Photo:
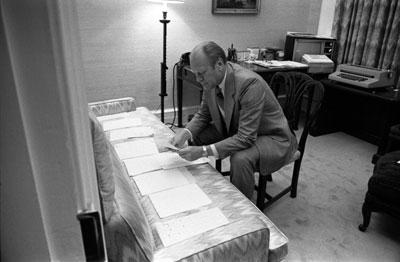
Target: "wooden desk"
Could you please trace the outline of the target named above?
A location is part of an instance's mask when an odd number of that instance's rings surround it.
[[[191,70],[190,66],[185,65],[181,66],[178,66],[177,71],[177,95],[178,117],[178,126],[182,128],[182,104],[183,90],[186,89],[184,85],[190,84],[198,89],[202,94],[202,88],[201,84],[196,81],[195,76]],[[299,68],[291,67],[271,67],[269,68],[248,63],[244,62],[238,62],[241,66],[257,73],[262,76],[267,83],[269,83],[274,73],[278,72],[287,71],[294,71],[307,72],[308,67]],[[202,97],[200,94],[200,99]]]
[[[316,136],[333,132],[342,131],[379,146],[377,152],[372,158],[372,162],[375,163],[377,159],[383,152],[386,146],[389,130],[391,126],[400,122],[400,92],[389,88],[379,89],[374,91],[345,84],[331,80],[325,79],[321,81],[325,88],[325,94],[318,118],[315,126],[310,132],[311,135]]]

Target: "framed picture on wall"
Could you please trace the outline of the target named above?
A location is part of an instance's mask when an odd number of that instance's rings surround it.
[[[258,14],[260,9],[260,0],[212,0],[212,13],[217,14]]]

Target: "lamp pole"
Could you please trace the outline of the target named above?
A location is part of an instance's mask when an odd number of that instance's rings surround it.
[[[171,20],[167,20],[167,11],[163,11],[163,19],[159,20],[163,25],[163,60],[161,63],[161,89],[159,95],[161,99],[161,121],[164,122],[164,97],[167,96],[166,86],[166,72],[168,68],[166,64],[166,49],[167,29],[167,25],[170,21]]]

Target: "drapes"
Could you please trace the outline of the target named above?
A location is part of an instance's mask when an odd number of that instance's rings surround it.
[[[337,60],[338,64],[349,63],[383,69],[392,69],[395,80],[395,85],[400,89],[400,83],[399,79],[400,73],[400,0],[337,0],[335,10],[332,31],[332,36],[337,38],[338,48]]]

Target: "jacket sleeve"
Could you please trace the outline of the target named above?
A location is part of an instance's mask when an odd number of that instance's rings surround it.
[[[219,154],[220,158],[225,158],[233,153],[250,147],[255,144],[261,118],[263,114],[266,94],[265,91],[265,87],[260,80],[253,78],[245,82],[237,94],[236,104],[239,108],[239,124],[237,133],[215,144],[217,150]]]
[[[208,124],[212,121],[212,118],[210,112],[209,107],[206,100],[206,96],[208,91],[204,91],[203,93],[202,100],[199,111],[196,113],[192,119],[185,127],[189,129],[193,136],[197,136],[202,130],[206,128]]]

